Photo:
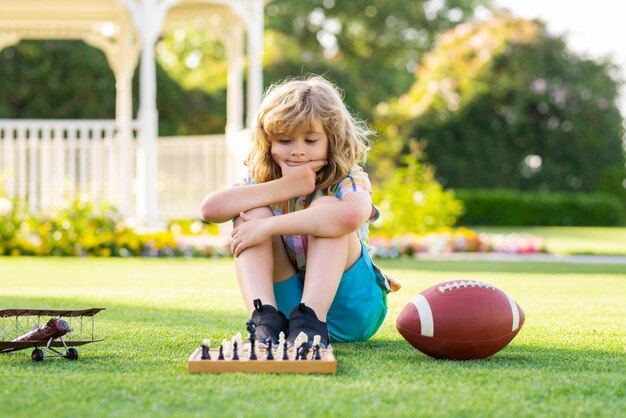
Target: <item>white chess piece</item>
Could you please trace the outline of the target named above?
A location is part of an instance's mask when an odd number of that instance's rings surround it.
[[[313,346],[319,346],[321,342],[321,336],[319,335],[315,335],[313,339]]]
[[[225,340],[224,341],[226,342],[223,342],[224,350],[224,356],[227,357],[232,357],[233,351],[233,346],[231,341]]]
[[[232,337],[231,342],[234,350],[235,342],[237,343],[237,347],[238,355],[241,355],[244,349],[242,342],[242,337],[240,332],[238,332]]]
[[[206,346],[210,347],[210,339],[204,339],[203,341],[203,345]]]
[[[300,340],[299,344],[297,344],[296,348],[298,348],[304,343],[308,343],[308,336],[306,333],[302,332],[300,332],[298,336],[298,337]]]
[[[285,340],[285,334],[282,330],[279,334],[279,338],[277,350],[277,356],[280,358],[282,358]]]
[[[300,332],[294,341],[294,348],[296,351],[297,353],[298,348],[304,343],[308,342],[308,337],[305,332]]]

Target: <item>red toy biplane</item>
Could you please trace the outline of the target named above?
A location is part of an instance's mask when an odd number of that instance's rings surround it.
[[[0,309],[0,353],[4,353],[31,348],[34,348],[31,355],[32,361],[42,361],[47,356],[63,357],[72,360],[78,360],[78,350],[74,347],[104,340],[95,338],[94,315],[106,308],[92,308],[81,310],[53,310],[31,309]],[[41,325],[43,319],[46,323]]]

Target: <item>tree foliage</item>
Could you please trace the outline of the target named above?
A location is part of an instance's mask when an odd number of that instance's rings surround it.
[[[374,226],[390,235],[400,235],[410,233],[427,233],[443,227],[450,227],[456,224],[457,220],[464,210],[463,205],[455,196],[453,190],[445,190],[434,178],[434,172],[430,166],[422,164],[419,159],[414,156],[406,156],[406,166],[396,169],[381,182],[381,186],[374,196],[374,201],[381,211],[381,219]],[[416,148],[415,152],[420,152]]]
[[[375,158],[381,168],[402,164],[401,157],[408,151],[411,142],[418,142],[425,150],[428,161],[436,166],[438,179],[445,185],[456,188],[475,187],[500,187],[526,190],[607,191],[623,195],[624,162],[622,117],[616,105],[618,81],[611,77],[613,66],[609,61],[597,62],[569,52],[563,40],[548,34],[541,23],[500,15],[491,20],[473,25],[463,24],[444,34],[438,47],[427,55],[417,73],[415,82],[407,93],[378,107],[382,128],[389,139],[381,145]]]
[[[325,0],[273,0],[266,8],[266,34],[269,47],[266,51],[266,80],[270,82],[309,72],[326,75],[344,89],[346,102],[355,111],[365,117],[371,117],[375,104],[406,91],[412,82],[414,72],[423,54],[431,48],[439,32],[453,27],[460,22],[471,20],[477,7],[487,4],[488,0],[414,1],[398,0],[355,0],[347,1]],[[274,40],[279,41],[278,47],[271,46]]]
[[[115,83],[113,74],[103,53],[80,42],[74,41],[23,41],[17,45],[0,51],[0,118],[113,118],[115,114]]]
[[[0,51],[0,118],[67,119],[111,119],[115,117],[115,78],[103,53],[79,41],[25,41]],[[159,134],[166,135],[224,132],[225,120],[225,96],[218,94],[212,96],[197,88],[185,89],[157,63],[157,106],[159,110]],[[133,85],[134,115],[138,107],[138,77],[135,73]],[[206,117],[212,112],[222,115],[215,118]]]

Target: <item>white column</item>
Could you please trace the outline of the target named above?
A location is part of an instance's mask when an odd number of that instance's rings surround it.
[[[158,113],[156,103],[156,71],[154,47],[161,29],[164,13],[160,8],[157,0],[141,0],[138,14],[133,15],[142,43],[142,49],[140,65],[139,104],[138,117],[140,124],[140,131],[136,159],[137,164],[136,205],[136,216],[148,227],[155,226],[157,219],[157,198],[156,194],[157,170],[157,163],[156,142],[158,134]]]
[[[119,38],[120,46],[116,56],[114,68],[116,81],[116,120],[118,128],[117,137],[119,153],[117,164],[120,172],[115,177],[115,184],[111,178],[108,185],[109,189],[108,194],[112,195],[114,190],[118,192],[119,206],[122,213],[128,217],[132,212],[131,206],[132,196],[132,182],[128,181],[135,178],[132,169],[133,165],[130,159],[132,143],[133,142],[131,125],[133,117],[132,110],[132,77],[138,61],[139,50],[134,37],[128,29],[124,29]],[[115,148],[111,148],[109,152],[113,152]]]
[[[157,205],[156,192],[156,181],[157,177],[156,164],[156,143],[158,132],[158,113],[156,105],[156,72],[154,58],[154,41],[144,43],[141,59],[140,78],[140,105],[138,113],[141,129],[137,152],[137,216],[148,225],[153,225],[156,221]]]
[[[132,140],[132,132],[131,128],[132,116],[132,100],[131,96],[132,82],[132,72],[121,70],[116,73],[116,121],[118,128],[116,142],[120,145],[110,150],[113,153],[115,149],[119,150],[119,158],[116,165],[119,167],[119,172],[115,177],[115,185],[112,178],[109,181],[109,188],[117,190],[119,194],[117,198],[120,211],[124,216],[129,217],[132,211],[130,204],[132,200],[132,182],[128,180],[134,178],[134,174],[131,169],[132,165],[130,159]]]
[[[244,58],[243,31],[243,26],[239,19],[233,19],[229,24],[229,36],[223,38],[225,45],[228,66],[227,83],[227,123],[226,127],[227,137],[237,133],[243,129],[243,112],[244,106],[243,83]]]
[[[241,180],[244,176],[246,171],[243,162],[247,154],[248,145],[242,139],[242,131],[244,123],[244,99],[243,86],[244,56],[244,24],[241,17],[233,15],[227,23],[229,29],[225,31],[227,35],[224,40],[228,63],[227,110],[226,144],[228,159],[225,165],[226,184],[231,184]]]
[[[263,82],[262,63],[264,47],[264,4],[263,0],[256,0],[251,5],[252,17],[249,21],[249,26],[247,32],[248,74],[247,105],[247,128],[252,127],[254,122],[254,116],[260,104],[263,88]]]

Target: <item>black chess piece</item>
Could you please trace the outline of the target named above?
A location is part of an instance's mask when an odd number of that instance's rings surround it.
[[[256,337],[256,327],[253,321],[251,320],[250,320],[246,322],[247,328],[248,331],[250,336]]]
[[[249,360],[257,360],[255,345],[255,341],[253,340],[251,340],[250,352],[249,356]]]
[[[283,353],[282,360],[289,360],[288,353],[288,349],[286,340],[283,345]]]
[[[315,360],[321,360],[321,352],[320,354],[321,349],[319,344],[316,344],[313,348],[312,358]]]
[[[272,340],[273,339],[269,338],[267,344],[267,349],[266,360],[274,360],[274,358],[272,348]]]
[[[308,344],[308,342],[303,342],[297,350],[296,359],[305,360],[307,359],[307,355],[309,351]]]
[[[233,352],[231,360],[239,360],[239,358],[237,350],[238,349],[238,345],[237,341],[234,341],[233,344]]]
[[[201,359],[204,360],[209,360],[211,359],[209,351],[210,348],[208,344],[202,344],[202,352]]]
[[[225,358],[224,359],[223,347],[221,344],[219,348],[218,360],[224,360]]]
[[[250,320],[246,322],[248,333],[249,331],[250,349],[249,360],[257,360],[256,352],[255,348],[256,342],[256,331],[254,321]]]

